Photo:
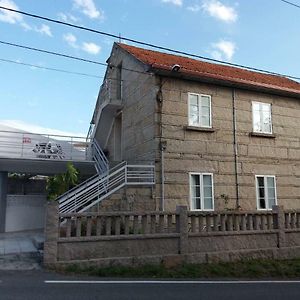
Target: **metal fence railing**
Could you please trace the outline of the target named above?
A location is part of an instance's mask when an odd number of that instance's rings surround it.
[[[44,134],[38,134],[22,132],[6,131],[0,131],[0,157],[11,158],[39,159],[50,160],[74,160],[78,161],[93,160],[89,150],[91,142],[84,137],[67,136]]]
[[[153,185],[155,182],[155,174],[154,165],[129,165],[124,161],[113,168],[102,174],[96,175],[87,180],[78,186],[69,191],[58,198],[59,204],[59,209],[60,213],[81,212],[85,211],[106,198],[126,185]]]

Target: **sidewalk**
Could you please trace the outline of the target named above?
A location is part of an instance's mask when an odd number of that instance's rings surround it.
[[[41,269],[40,264],[42,260],[42,255],[41,251],[42,245],[44,238],[42,229],[37,231],[31,231],[8,233],[0,233],[0,270],[26,270]]]

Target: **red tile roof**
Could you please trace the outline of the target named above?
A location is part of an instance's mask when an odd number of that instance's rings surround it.
[[[296,94],[300,94],[300,83],[284,77],[246,70],[241,68],[212,63],[181,56],[154,51],[119,43],[117,45],[132,55],[141,62],[152,67],[153,69],[165,71],[171,71],[174,64],[178,64],[181,66],[179,73],[201,79],[223,81],[227,83],[251,87],[256,87],[274,91],[274,90]]]

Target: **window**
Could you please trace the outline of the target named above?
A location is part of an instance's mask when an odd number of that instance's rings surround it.
[[[272,133],[272,127],[271,108],[271,104],[268,103],[252,102],[253,125],[253,131],[259,133],[273,134]]]
[[[275,176],[256,175],[256,180],[257,201],[257,209],[262,210],[268,210],[272,209],[272,206],[277,204],[276,193],[276,187]]]
[[[212,174],[200,173],[190,173],[190,198],[191,210],[214,210],[213,187],[213,176]]]
[[[207,95],[197,94],[193,93],[189,93],[188,95],[189,115],[189,126],[206,127],[211,127],[211,96]]]

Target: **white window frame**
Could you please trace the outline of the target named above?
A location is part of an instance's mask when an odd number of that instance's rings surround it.
[[[190,206],[190,210],[195,211],[214,211],[214,184],[213,173],[204,173],[194,172],[190,172],[189,175],[189,192]],[[192,192],[192,188],[191,181],[192,175],[199,175],[200,177],[200,203],[201,209],[192,209],[193,205]],[[203,178],[206,174],[207,175],[211,176],[212,192],[212,209],[204,209],[204,195]]]
[[[191,126],[207,128],[212,128],[212,108],[211,110],[212,104],[212,99],[211,95],[206,94],[202,94],[189,92],[188,95],[188,125]],[[190,95],[194,95],[199,97],[201,102],[201,97],[209,97],[210,104],[209,109],[210,109],[209,120],[210,125],[208,126],[202,125],[201,117],[200,119],[200,123],[199,124],[195,124],[191,123],[190,118]],[[201,109],[201,105],[200,103],[199,111],[200,117],[202,112]]]
[[[274,175],[255,175],[256,194],[257,210],[267,211],[268,210],[272,210],[272,207],[269,207],[269,201],[267,191],[267,178],[274,178],[274,185],[275,201],[275,205],[277,205],[277,193],[276,180],[276,176]],[[260,208],[259,201],[259,189],[257,177],[263,177],[264,179],[264,196],[266,204],[266,208]]]
[[[270,103],[260,102],[256,101],[252,101],[252,127],[253,132],[258,133],[269,134],[273,134],[273,130],[272,115],[272,104]],[[268,105],[270,110],[270,125],[271,131],[262,131],[264,130],[259,131],[255,130],[254,121],[254,114],[255,114],[254,110],[254,106],[253,104],[259,104]]]

